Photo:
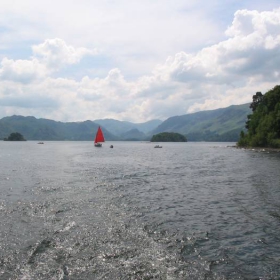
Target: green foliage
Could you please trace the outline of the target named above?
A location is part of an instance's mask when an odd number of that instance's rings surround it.
[[[160,133],[152,136],[154,137],[151,138],[151,142],[187,142],[187,140],[185,136],[181,134],[177,133],[169,132],[162,132],[164,133]]]
[[[252,110],[254,112],[258,106],[262,101],[263,100],[263,96],[261,92],[257,92],[254,96],[253,94],[253,101],[250,105],[250,107]]]
[[[243,130],[240,132],[240,138],[238,142],[238,145],[244,147],[250,146],[249,145],[248,138],[246,134],[245,134]]]
[[[238,146],[269,147],[280,148],[280,86],[278,85],[263,95],[258,91],[253,97],[253,101],[250,106],[253,112],[252,114],[248,115],[246,125],[247,131],[246,135],[244,132],[240,134],[240,138],[238,142]]]
[[[15,133],[11,133],[8,138],[4,138],[4,141],[26,141],[23,136],[23,135],[17,132],[13,132]]]

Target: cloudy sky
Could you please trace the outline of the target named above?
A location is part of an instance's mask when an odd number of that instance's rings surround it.
[[[172,116],[251,102],[253,94],[258,91],[265,92],[280,83],[280,4],[279,0],[141,0],[22,0],[2,0],[0,4],[0,118],[13,115],[33,116],[61,121],[79,121],[111,118],[136,122],[142,122],[154,119],[164,120]]]

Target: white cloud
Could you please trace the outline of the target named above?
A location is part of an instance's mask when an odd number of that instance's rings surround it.
[[[84,56],[91,55],[97,55],[97,50],[95,49],[91,51],[85,48],[75,48],[66,44],[62,39],[57,38],[45,40],[45,42],[39,45],[35,45],[32,47],[34,55],[43,61],[49,68],[54,69],[58,69],[69,64],[75,64],[79,62]]]
[[[98,77],[93,74],[95,68],[103,67],[104,60],[98,60],[98,54],[95,47],[74,47],[61,39],[47,39],[42,44],[33,44],[31,57],[24,59],[11,59],[7,56],[2,59],[0,70],[0,117],[10,114],[26,114],[38,117],[45,117],[65,121],[77,121],[89,119],[112,118],[122,120],[143,121],[155,118],[165,119],[174,115],[180,115],[201,110],[214,109],[235,104],[242,104],[251,101],[252,95],[257,91],[265,92],[279,83],[280,43],[280,9],[262,12],[255,10],[242,9],[236,12],[231,25],[225,29],[225,33],[219,42],[209,44],[197,51],[187,52],[182,49],[170,55],[155,67],[146,69],[146,74],[132,79],[126,70],[117,67],[119,56],[114,57],[115,52],[104,53],[109,57],[113,57],[116,65],[107,71],[107,75]],[[72,67],[82,65],[90,55],[96,58],[93,65],[83,65],[85,74],[82,78],[74,78],[66,71]],[[103,21],[109,21],[111,12],[114,16],[112,22],[116,21],[116,25],[121,26],[119,21],[123,14],[115,15],[110,8]],[[121,45],[116,33],[116,46],[112,39],[108,39],[117,49]],[[158,36],[152,45],[158,44],[158,50],[163,43]],[[137,7],[145,7],[129,4],[130,8],[135,11]],[[128,38],[122,42],[125,51],[125,44],[130,42]],[[137,34],[136,29],[131,41],[142,33]],[[137,67],[136,60],[128,65]],[[176,35],[183,32],[182,27]],[[188,9],[194,9],[191,4]],[[66,69],[65,73],[60,69]]]
[[[85,46],[89,49],[98,48],[113,58],[112,67],[118,67],[127,75],[135,76],[148,73],[153,66],[160,61],[164,60],[166,56],[182,50],[192,50],[208,42],[217,41],[223,29],[208,16],[207,11],[203,11],[204,5],[200,5],[201,0],[176,0],[172,2],[164,0],[148,1],[150,0],[136,1],[121,0],[117,1],[102,1],[94,0],[68,1],[64,0],[54,1],[43,1],[28,0],[22,1],[16,0],[11,3],[0,1],[0,26],[4,27],[3,33],[4,37],[0,36],[0,46],[21,45],[29,43],[36,44],[43,41],[47,38],[60,38],[74,46]]]
[[[0,80],[10,80],[16,82],[25,83],[29,83],[36,79],[44,77],[47,73],[47,70],[45,66],[40,63],[37,59],[27,60],[13,60],[5,58],[1,61],[0,78]]]
[[[226,81],[228,80],[234,82],[232,75],[237,75],[241,78],[247,72],[248,75],[254,75],[259,74],[264,75],[268,72],[264,72],[264,63],[269,63],[266,69],[273,71],[278,67],[277,63],[271,63],[279,59],[279,45],[280,47],[279,35],[274,37],[268,32],[272,17],[273,18],[280,17],[280,9],[270,12],[259,13],[255,11],[240,11],[235,14],[235,18],[231,27],[227,30],[226,34],[230,36],[228,39],[217,44],[203,49],[199,52],[191,56],[184,53],[176,55],[172,61],[170,74],[176,79],[182,82],[186,82],[198,80],[213,80],[218,79],[219,83],[221,77]],[[280,20],[277,27],[280,28]],[[239,19],[242,14],[242,20]]]

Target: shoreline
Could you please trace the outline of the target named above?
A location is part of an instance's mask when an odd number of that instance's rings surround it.
[[[241,147],[234,145],[236,146],[229,146],[227,147],[232,147],[234,148],[248,150],[260,152],[266,152],[271,153],[269,152],[276,153],[280,153],[280,148],[276,148],[262,147]]]

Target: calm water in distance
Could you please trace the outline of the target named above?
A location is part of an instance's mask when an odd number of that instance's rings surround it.
[[[235,143],[161,143],[163,149],[154,149],[154,143],[127,142],[106,142],[102,148],[95,148],[92,142],[47,142],[40,146],[35,141],[20,142],[8,142],[0,141],[0,279],[193,279],[280,279],[280,154],[230,148]],[[112,143],[114,148],[109,148]]]

